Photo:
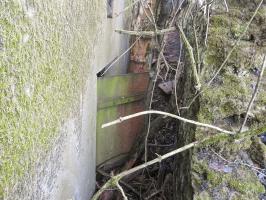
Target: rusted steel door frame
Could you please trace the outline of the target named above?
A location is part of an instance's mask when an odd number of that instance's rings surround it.
[[[117,125],[104,129],[100,128],[102,124],[111,121],[120,117],[144,110],[145,108],[145,101],[144,103],[149,82],[149,73],[130,73],[130,74],[111,76],[98,78],[97,83],[98,100],[97,125],[97,142],[96,140],[97,148],[97,165],[113,157],[123,153],[127,153],[130,149],[138,134],[142,131],[144,124],[144,117],[139,117]]]

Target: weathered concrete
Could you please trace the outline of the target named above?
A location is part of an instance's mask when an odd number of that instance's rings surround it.
[[[0,86],[0,158],[1,162],[0,173],[0,199],[88,199],[93,191],[95,183],[95,151],[97,99],[96,90],[96,73],[126,47],[127,43],[120,42],[122,36],[118,36],[112,32],[114,27],[121,28],[122,24],[121,17],[113,20],[107,18],[105,0],[51,1],[47,0],[43,1],[14,0],[14,1],[0,1],[0,71],[1,75]]]
[[[123,34],[119,34],[114,31],[117,29],[130,29],[130,15],[128,11],[123,11],[126,6],[128,1],[113,1],[113,18],[108,18],[103,21],[103,27],[101,30],[102,37],[101,35],[99,43],[97,46],[96,55],[97,55],[96,60],[96,65],[99,70],[103,69],[106,66],[111,63],[117,58],[121,56],[129,47],[129,36]],[[106,74],[107,75],[125,74],[127,71],[128,53],[127,53],[119,59],[108,71]]]

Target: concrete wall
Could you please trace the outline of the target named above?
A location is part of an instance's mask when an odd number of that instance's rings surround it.
[[[0,199],[89,199],[95,184],[95,137],[97,104],[96,85],[96,73],[119,53],[121,47],[126,48],[120,40],[122,36],[115,36],[111,29],[122,24],[121,18],[111,20],[106,18],[106,0],[41,0],[36,1],[30,0],[2,0],[0,4],[0,136]],[[119,72],[126,71],[120,67]]]
[[[124,11],[124,8],[129,4],[130,0],[122,0],[124,1],[117,0],[113,0],[113,18],[107,18],[103,23],[102,36],[99,42],[97,53],[97,60],[96,64],[97,64],[99,70],[103,69],[107,65],[113,62],[117,58],[121,56],[127,50],[129,46],[129,36],[116,33],[115,32],[116,29],[130,29],[130,25],[131,19],[129,11]],[[128,57],[128,53],[127,53],[118,60],[117,60],[106,74],[106,75],[110,75],[123,74],[127,73]]]

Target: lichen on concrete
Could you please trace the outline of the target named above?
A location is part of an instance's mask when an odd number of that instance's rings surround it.
[[[91,66],[89,66],[94,44],[96,40],[99,17],[97,12],[101,12],[104,5],[102,1],[34,1],[19,1],[15,0],[9,1],[0,1],[0,37],[1,41],[0,58],[0,158],[0,198],[7,197],[19,180],[21,180],[26,172],[33,173],[40,157],[45,155],[53,145],[53,143],[58,136],[60,128],[66,118],[78,108],[79,95],[84,88],[86,78]]]

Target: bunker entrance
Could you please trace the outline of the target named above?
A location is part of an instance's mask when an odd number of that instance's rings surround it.
[[[97,118],[97,164],[99,164],[114,157],[125,154],[129,151],[137,136],[142,131],[144,124],[144,117],[140,117],[132,119],[120,124],[107,128],[101,128],[102,124],[118,119],[120,117],[142,111],[145,109],[145,100],[149,79],[148,73],[128,73],[130,74],[98,77],[97,84],[98,105]]]

